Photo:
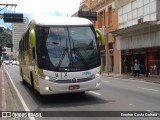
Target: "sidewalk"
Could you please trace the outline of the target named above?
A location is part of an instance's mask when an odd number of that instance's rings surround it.
[[[149,82],[156,83],[160,84],[160,76],[155,75],[151,75],[148,77],[145,76],[147,75],[142,75],[142,73],[138,79],[138,77],[134,77],[133,74],[129,73],[125,74],[121,74],[109,73],[109,76],[108,73],[102,73],[102,76],[110,77],[115,78],[125,79],[134,80],[139,80]]]
[[[9,80],[7,79],[9,79],[6,74],[3,67],[0,67],[0,76],[1,80],[0,78],[1,88],[1,97],[0,95],[1,103],[1,111],[18,111],[18,109],[14,94],[14,93],[9,84]],[[19,120],[19,118],[4,117],[3,116],[0,120]]]

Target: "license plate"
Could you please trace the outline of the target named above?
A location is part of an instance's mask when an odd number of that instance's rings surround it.
[[[68,89],[71,90],[73,90],[80,89],[80,85],[70,85]]]

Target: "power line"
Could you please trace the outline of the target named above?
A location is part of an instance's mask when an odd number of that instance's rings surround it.
[[[5,6],[17,6],[17,4],[0,4],[0,5]]]
[[[16,5],[18,4],[0,4],[0,6],[5,6],[1,9],[0,10],[1,11],[9,6],[14,7],[18,6]]]

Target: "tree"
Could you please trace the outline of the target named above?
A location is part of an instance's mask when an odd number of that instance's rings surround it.
[[[4,29],[0,34],[0,45],[2,45],[2,46],[8,43],[12,43],[12,39],[11,30],[7,29]]]

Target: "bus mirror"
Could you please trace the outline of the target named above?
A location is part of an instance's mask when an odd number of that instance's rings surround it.
[[[30,44],[32,48],[35,48],[35,41],[36,43],[35,38],[36,40],[35,30],[33,28],[30,32],[30,37],[29,35],[30,40]]]
[[[103,32],[98,29],[95,29],[99,36],[100,37],[101,45],[104,46],[105,44],[104,34],[102,33]]]

